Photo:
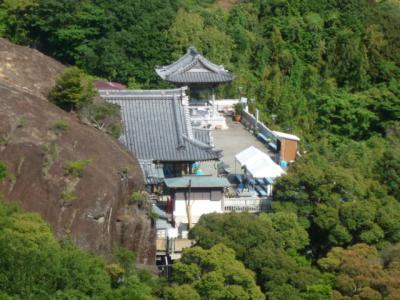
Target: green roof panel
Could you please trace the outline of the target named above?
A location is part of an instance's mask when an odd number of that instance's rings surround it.
[[[213,187],[226,187],[230,185],[229,181],[226,178],[209,176],[187,176],[183,177],[178,177],[165,179],[165,182],[168,188],[185,188],[189,187],[189,183],[190,183],[192,188],[208,187],[212,188]]]

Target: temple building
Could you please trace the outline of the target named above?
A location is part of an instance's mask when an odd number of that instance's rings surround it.
[[[215,97],[214,89],[220,84],[231,82],[234,78],[232,74],[221,65],[218,65],[211,62],[198,52],[194,47],[190,47],[185,55],[172,64],[165,66],[157,66],[155,69],[156,73],[164,80],[178,86],[176,87],[188,86],[191,92],[207,91],[211,91],[212,97],[207,101],[202,103],[198,101],[195,106],[193,100],[190,112],[193,121],[193,125],[205,128],[217,128],[226,129],[227,127],[224,117],[218,113]]]
[[[171,194],[173,201],[173,212],[172,212],[175,225],[178,230],[178,235],[186,238],[190,229],[197,223],[202,215],[212,213],[224,213],[224,190],[231,185],[226,178],[209,176],[183,176],[185,177],[170,178],[165,180],[166,186],[171,190]]]
[[[191,173],[191,167],[194,162],[201,161],[218,160],[221,156],[221,151],[214,149],[209,131],[192,128],[188,108],[188,99],[185,88],[165,90],[99,90],[100,96],[110,103],[118,104],[121,108],[122,119],[124,128],[120,141],[139,159],[145,174],[154,174],[151,176],[170,177]],[[163,167],[163,175],[159,170],[160,163]]]
[[[233,79],[233,75],[221,65],[217,65],[211,62],[199,53],[197,51],[194,47],[190,47],[185,55],[175,62],[167,66],[157,66],[155,70],[158,75],[164,80],[172,83],[177,86],[188,86],[195,89],[213,88],[222,83],[230,83]]]

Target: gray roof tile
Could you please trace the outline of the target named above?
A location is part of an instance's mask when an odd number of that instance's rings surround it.
[[[182,98],[184,94],[180,88],[175,90],[157,90],[153,94],[151,90],[145,91],[128,90],[122,91],[100,91],[100,94],[106,101],[117,104],[121,107],[122,117],[124,125],[124,132],[120,139],[122,143],[140,159],[158,160],[163,162],[170,161],[194,161],[215,160],[221,157],[221,152],[214,149],[207,140],[205,136],[198,140],[189,125],[188,114],[185,114],[185,109],[182,103]]]
[[[162,164],[157,164],[157,165],[151,160],[138,159],[145,180],[147,184],[156,184],[163,181],[165,177]]]
[[[156,73],[163,79],[170,82],[179,84],[208,83],[221,83],[233,81],[233,75],[221,65],[217,65],[211,62],[197,52],[195,48],[191,47],[184,56],[183,56],[177,61],[167,66],[156,67]]]
[[[230,186],[229,181],[225,178],[221,177],[205,176],[183,176],[185,177],[165,178],[165,182],[168,188],[187,188],[190,184],[192,188],[207,187],[211,188],[214,187],[226,187]]]

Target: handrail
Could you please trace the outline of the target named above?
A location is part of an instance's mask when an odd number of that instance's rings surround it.
[[[270,138],[275,141],[278,139],[274,132],[270,129],[263,123],[255,119],[257,118],[249,112],[245,110],[242,113],[242,119],[245,126],[254,129],[252,130],[256,130],[261,133],[268,138]]]
[[[268,211],[271,207],[271,201],[269,198],[249,197],[239,197],[235,198],[225,198],[223,202],[223,211],[228,212],[234,211],[238,212],[243,211],[255,212]]]

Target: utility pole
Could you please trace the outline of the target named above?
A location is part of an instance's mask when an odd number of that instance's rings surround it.
[[[187,204],[186,206],[187,210],[188,228],[190,231],[192,223],[192,218],[191,201],[191,188],[192,182],[190,178],[188,186],[188,195]]]

